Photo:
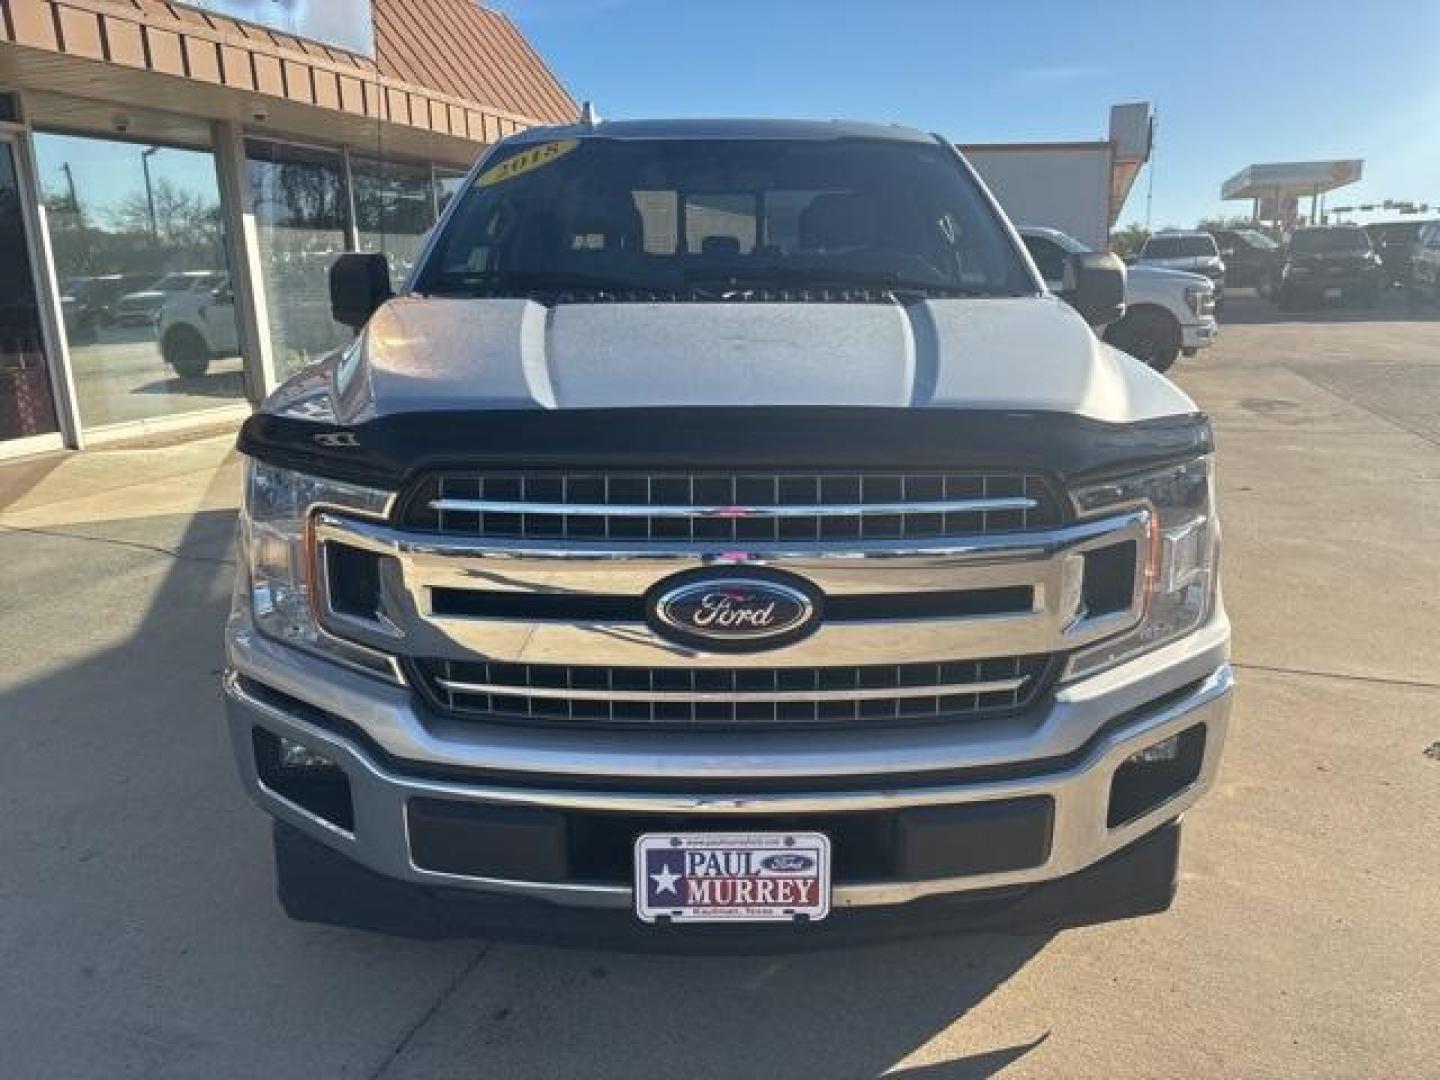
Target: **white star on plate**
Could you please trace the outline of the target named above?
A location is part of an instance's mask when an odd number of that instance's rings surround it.
[[[679,880],[681,876],[671,871],[668,865],[663,865],[660,873],[650,875],[655,884],[657,893],[669,892],[678,896],[678,891],[675,886],[675,882]]]

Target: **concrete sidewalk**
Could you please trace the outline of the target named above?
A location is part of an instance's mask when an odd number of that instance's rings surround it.
[[[222,726],[220,629],[234,574],[231,538],[240,477],[229,434],[177,445],[116,448],[0,466],[0,1026],[6,1077],[269,1078],[730,1077],[1206,1077],[1425,1076],[1440,1072],[1440,919],[1440,748],[1440,624],[1440,435],[1426,425],[1440,413],[1440,322],[1283,320],[1234,296],[1221,344],[1180,367],[1180,379],[1217,420],[1226,577],[1240,679],[1236,719],[1219,788],[1187,819],[1184,879],[1175,909],[1163,916],[1043,937],[958,937],[804,956],[679,958],[562,950],[495,941],[420,944],[290,924],[274,904],[266,822],[238,790]]]

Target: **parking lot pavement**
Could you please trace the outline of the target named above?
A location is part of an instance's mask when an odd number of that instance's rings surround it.
[[[287,923],[272,899],[266,823],[238,791],[221,727],[219,626],[234,569],[229,539],[239,473],[221,438],[162,448],[109,450],[0,467],[0,1038],[7,1074],[19,1077],[686,1077],[1279,1076],[1435,1076],[1440,1058],[1440,919],[1440,597],[1440,318],[1394,306],[1367,319],[1324,313],[1285,317],[1236,295],[1219,345],[1178,368],[1178,378],[1216,418],[1226,542],[1225,579],[1240,678],[1236,720],[1219,787],[1187,820],[1184,879],[1175,909],[1162,916],[1042,937],[956,937],[805,955],[691,958],[618,954],[486,941],[419,944]]]

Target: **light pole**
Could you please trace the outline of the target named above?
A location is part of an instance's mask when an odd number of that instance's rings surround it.
[[[158,228],[151,176],[149,165],[149,158],[159,152],[161,148],[157,146],[151,146],[141,152],[142,168],[144,176],[147,200],[150,231],[153,243],[158,243]]]

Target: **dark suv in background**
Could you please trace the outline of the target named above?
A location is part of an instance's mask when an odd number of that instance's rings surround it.
[[[1433,302],[1440,302],[1440,220],[1423,223],[1412,247],[1408,283],[1412,296],[1427,297]]]
[[[1218,229],[1211,232],[1226,267],[1227,284],[1237,287],[1251,287],[1264,291],[1270,287],[1281,264],[1280,244],[1256,229]]]
[[[1382,263],[1384,283],[1386,287],[1409,283],[1411,275],[1412,252],[1425,221],[1399,221],[1369,224],[1363,227]]]
[[[1301,228],[1293,234],[1284,252],[1284,259],[1274,296],[1277,304],[1283,310],[1293,308],[1303,301],[1322,302],[1353,299],[1368,307],[1376,302],[1384,279],[1382,264],[1365,230],[1355,225]]]

